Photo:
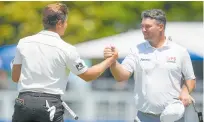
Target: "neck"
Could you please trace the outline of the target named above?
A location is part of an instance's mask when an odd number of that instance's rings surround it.
[[[54,32],[58,34],[60,33],[55,29],[48,29],[46,30]]]
[[[162,47],[165,42],[166,37],[163,35],[158,38],[150,42],[150,45],[153,47],[158,48]]]

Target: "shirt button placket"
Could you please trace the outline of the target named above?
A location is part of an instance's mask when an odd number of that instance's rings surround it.
[[[155,58],[154,59],[155,67],[158,67],[159,63],[159,54],[158,50],[154,48],[154,52]]]

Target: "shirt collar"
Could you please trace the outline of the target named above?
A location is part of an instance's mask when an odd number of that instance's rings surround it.
[[[170,43],[169,41],[171,41],[169,36],[168,38],[166,38],[164,43],[162,47],[161,48],[169,47]],[[146,48],[155,48],[151,46],[148,40],[145,45]]]
[[[60,39],[61,38],[58,33],[51,31],[45,30],[43,30],[38,33],[41,34],[55,37]]]

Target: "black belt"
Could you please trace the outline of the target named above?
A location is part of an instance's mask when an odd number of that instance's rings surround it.
[[[35,97],[54,97],[60,99],[61,99],[61,95],[53,94],[46,93],[34,92],[27,91],[25,92],[20,92],[19,95],[29,95]]]

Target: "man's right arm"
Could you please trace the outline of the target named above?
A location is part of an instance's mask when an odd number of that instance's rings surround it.
[[[122,65],[117,61],[116,62],[112,64],[110,68],[111,72],[115,79],[116,80],[119,82],[123,81],[127,81],[131,75],[131,72],[128,71],[124,69]]]
[[[82,79],[88,82],[88,81],[92,81],[98,78],[106,69],[110,67],[112,63],[116,60],[114,57],[109,57],[111,58],[108,58],[102,62],[89,68],[83,73],[79,75],[78,76]]]
[[[120,63],[116,61],[112,64],[110,68],[111,72],[115,79],[116,80],[119,82],[123,81],[127,81],[133,72],[135,67],[135,62],[134,57],[131,52],[125,59],[121,65]],[[118,52],[116,48],[113,46],[111,47],[106,47],[104,50],[104,57],[105,59],[111,57],[112,55],[112,53],[116,53]]]
[[[20,47],[18,43],[16,50],[15,56],[13,61],[11,63],[11,69],[12,71],[11,72],[12,80],[17,83],[18,83],[18,82],[20,78],[21,73],[22,61],[22,57],[20,51]]]
[[[92,81],[98,78],[105,70],[111,66],[114,61],[118,58],[118,54],[116,53],[114,54],[110,57],[106,59],[102,62],[89,68],[87,66],[85,63],[80,57],[75,47],[74,47],[70,48],[70,50],[71,52],[67,54],[69,56],[66,56],[66,61],[65,61],[67,66],[71,71],[72,72],[76,75],[80,77],[82,79],[88,82],[88,81]]]

